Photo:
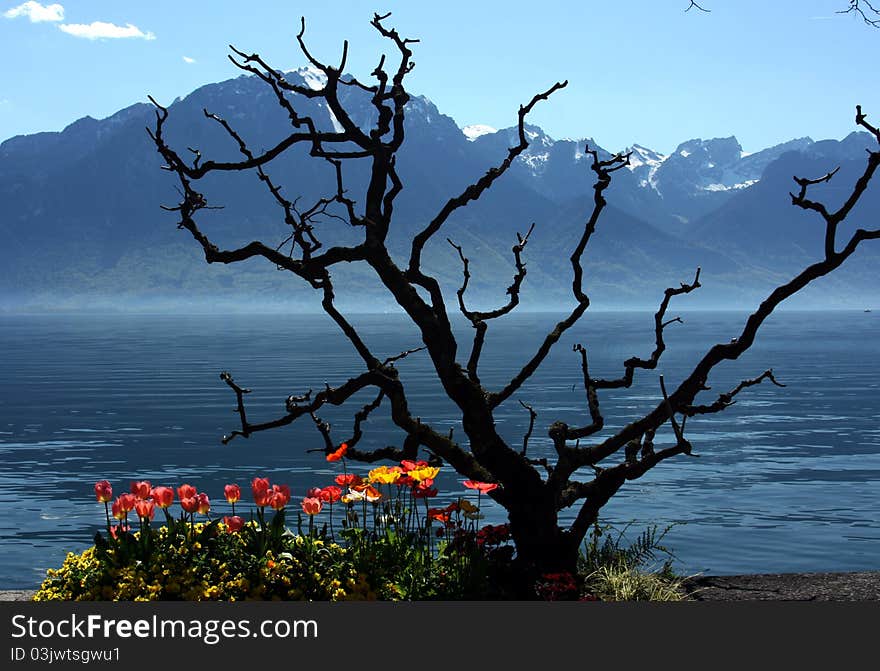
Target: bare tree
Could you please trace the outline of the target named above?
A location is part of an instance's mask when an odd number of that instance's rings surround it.
[[[228,264],[258,257],[300,278],[320,294],[322,307],[343,333],[363,363],[363,369],[337,385],[288,397],[284,415],[264,421],[252,421],[246,413],[245,390],[226,372],[221,376],[236,396],[241,426],[224,437],[224,442],[301,421],[314,421],[328,454],[338,445],[317,413],[327,405],[339,406],[366,389],[374,399],[356,412],[348,457],[363,461],[415,459],[421,449],[470,479],[500,484],[490,495],[507,511],[523,575],[574,568],[579,547],[601,509],[627,481],[638,479],[663,460],[693,453],[686,429],[689,417],[720,412],[732,405],[742,390],[765,381],[778,384],[769,369],[704,403],[697,402],[717,364],[737,358],[749,349],[764,321],[783,301],[840,266],[866,240],[880,238],[880,229],[858,231],[840,241],[839,226],[856,204],[880,164],[880,151],[869,152],[865,169],[841,208],[833,211],[808,197],[811,186],[832,179],[833,172],[817,179],[795,178],[798,188],[791,196],[793,205],[820,215],[826,231],[823,257],[774,289],[747,319],[736,339],[711,346],[678,386],[669,390],[661,375],[654,409],[621,429],[604,436],[599,392],[630,387],[637,371],[654,371],[665,349],[664,331],[676,318],[666,317],[671,300],[700,288],[700,268],[691,281],[665,290],[654,318],[654,349],[646,359],[635,355],[623,362],[620,377],[602,380],[590,373],[588,348],[577,344],[574,349],[581,368],[587,420],[577,427],[558,421],[548,427],[555,455],[552,459],[534,459],[527,454],[535,413],[528,405],[530,425],[521,447],[510,444],[497,432],[493,413],[516,394],[542,364],[562,335],[580,319],[591,303],[583,287],[583,256],[606,205],[605,192],[617,171],[629,164],[629,153],[602,159],[596,148],[586,147],[595,178],[592,205],[570,255],[572,308],[523,359],[514,375],[500,388],[486,388],[478,373],[486,335],[492,321],[516,309],[526,271],[522,257],[532,229],[519,236],[512,250],[515,272],[504,305],[488,312],[469,309],[466,300],[471,267],[462,247],[450,240],[463,266],[463,281],[457,292],[457,308],[474,328],[469,354],[462,359],[440,283],[422,267],[423,249],[456,211],[479,199],[530,145],[524,119],[536,105],[567,85],[563,80],[531,98],[518,112],[518,141],[501,161],[444,204],[426,226],[412,237],[406,268],[394,262],[386,245],[397,199],[405,185],[394,160],[405,140],[404,121],[410,97],[403,83],[413,67],[411,46],[416,40],[402,38],[378,13],[370,23],[397,53],[396,67],[389,68],[383,55],[372,74],[376,83],[367,84],[344,74],[348,43],[337,66],[319,63],[303,41],[305,21],[297,39],[308,62],[325,74],[326,83],[316,90],[292,83],[257,56],[233,49],[232,63],[265,82],[290,120],[291,130],[279,143],[258,152],[225,120],[205,109],[206,119],[219,125],[241,153],[240,161],[205,160],[195,148],[187,161],[165,141],[168,110],[156,102],[156,125],[149,131],[169,170],[178,178],[183,199],[174,208],[180,224],[202,248],[207,262]],[[258,240],[232,249],[221,248],[202,231],[195,217],[210,205],[194,184],[211,173],[253,171],[279,206],[289,230],[290,252]],[[419,331],[424,346],[383,360],[378,357],[335,304],[331,269],[344,262],[368,265]],[[410,413],[406,389],[395,366],[398,359],[424,349],[443,390],[459,411],[464,435],[460,441]],[[314,159],[326,162],[335,182],[335,189],[306,208],[288,200],[266,170],[273,160],[295,145],[305,145]],[[361,443],[363,421],[384,402],[404,437],[400,446],[365,449]],[[359,244],[328,246],[318,238],[314,225],[320,215],[333,211],[359,232]],[[368,95],[377,116],[374,127],[362,130],[339,101],[341,89],[352,86]],[[322,130],[292,102],[301,98],[320,100],[338,121],[334,131]],[[353,161],[369,162],[369,182],[356,201],[346,189],[344,166]],[[654,450],[654,436],[667,423],[675,437],[673,445]],[[856,123],[880,141],[880,132],[857,107]],[[559,512],[572,509],[573,523],[561,525]]]
[[[851,14],[862,19],[865,24],[875,28],[880,28],[880,9],[873,6],[869,0],[849,0],[845,9],[838,10],[834,13],[841,14]],[[707,13],[712,11],[705,8],[693,0],[689,0],[689,6],[683,11],[687,12],[694,9]]]
[[[850,0],[846,9],[837,11],[840,14],[853,14],[861,18],[865,24],[876,28],[880,28],[880,9],[875,8],[868,0]]]

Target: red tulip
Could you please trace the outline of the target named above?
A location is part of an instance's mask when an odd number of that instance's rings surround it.
[[[180,498],[180,505],[183,510],[188,513],[193,513],[197,511],[199,507],[199,500],[197,496],[192,496],[190,497]]]
[[[499,485],[495,483],[489,483],[467,480],[462,483],[467,488],[477,490],[482,493],[487,493],[497,489]]]
[[[348,443],[342,443],[339,448],[332,452],[326,455],[326,460],[329,462],[334,462],[339,460],[343,458],[348,449]]]
[[[153,488],[150,495],[157,506],[164,509],[169,507],[173,503],[174,497],[174,490],[169,487],[161,486]]]
[[[127,493],[120,495],[117,499],[119,502],[122,512],[126,513],[134,509],[137,499],[134,494]]]
[[[251,485],[253,497],[256,504],[261,507],[268,505],[269,501],[268,493],[270,489],[270,484],[268,478],[254,478]]]
[[[237,516],[224,516],[223,521],[226,526],[229,533],[234,533],[240,531],[243,527],[245,523],[242,517],[235,515]]]
[[[308,515],[312,516],[320,513],[323,505],[320,499],[312,497],[305,497],[301,504],[303,511]]]
[[[417,487],[413,489],[413,497],[417,499],[427,498],[437,496],[438,492],[438,488],[427,488]]]
[[[241,492],[240,487],[236,484],[229,484],[224,487],[224,493],[227,503],[233,504],[239,501],[241,497]]]
[[[276,510],[279,510],[285,507],[289,502],[291,498],[290,488],[286,485],[273,485],[272,490],[268,491],[269,501],[269,505]]]
[[[147,481],[139,481],[137,482],[132,482],[130,490],[132,494],[136,496],[139,499],[145,499],[150,496],[151,488],[151,484]]]
[[[141,499],[136,502],[135,507],[136,512],[139,518],[152,520],[154,517],[155,502],[147,499]]]
[[[323,502],[331,504],[337,502],[341,498],[342,492],[341,488],[334,485],[330,485],[320,490],[318,498]]]
[[[108,480],[102,480],[95,483],[94,488],[96,498],[98,502],[105,503],[112,500],[112,487]]]
[[[183,484],[177,488],[178,499],[192,498],[197,495],[197,489],[191,485],[187,484]]]
[[[129,493],[118,496],[111,506],[111,512],[116,519],[124,519],[131,510],[134,509],[137,498]]]
[[[111,510],[112,514],[115,519],[121,520],[125,519],[127,512],[122,509],[120,498],[116,498],[111,505]]]
[[[309,498],[319,498],[320,496],[321,488],[317,487],[313,487],[309,489],[308,488],[306,496]]]
[[[208,495],[204,493],[199,493],[196,498],[197,502],[197,510],[200,514],[207,515],[210,509],[210,503]]]
[[[427,462],[423,460],[416,461],[408,460],[402,460],[400,464],[404,472],[407,472],[428,466]]]

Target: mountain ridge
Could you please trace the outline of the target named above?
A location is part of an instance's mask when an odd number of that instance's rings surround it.
[[[315,300],[295,279],[253,263],[231,268],[206,267],[193,240],[174,227],[158,205],[174,203],[177,193],[144,129],[154,121],[152,105],[135,103],[101,120],[83,117],[59,131],[12,137],[0,143],[0,232],[6,241],[0,257],[7,271],[0,285],[0,309],[57,308],[119,303],[119,308],[212,300],[229,305],[263,295],[301,307]],[[586,258],[597,305],[645,307],[656,303],[664,288],[690,279],[701,254],[708,262],[704,285],[724,283],[695,304],[747,305],[809,258],[809,253],[780,253],[780,242],[796,234],[803,212],[781,206],[792,187],[791,174],[811,175],[831,160],[853,163],[844,173],[851,177],[869,135],[855,132],[840,141],[798,138],[746,155],[735,137],[686,140],[669,156],[633,143],[630,169],[616,172],[607,196],[610,203]],[[444,237],[464,242],[483,275],[468,289],[475,301],[498,302],[512,275],[511,247],[517,231],[525,232],[533,219],[538,226],[524,255],[530,272],[523,290],[523,305],[534,309],[566,303],[570,273],[566,250],[589,208],[593,185],[585,143],[605,157],[611,155],[593,140],[555,140],[537,126],[526,125],[530,146],[482,199],[459,212],[426,251],[426,266],[437,274],[452,302],[461,280],[461,265]],[[409,236],[423,227],[445,202],[505,157],[515,129],[481,129],[469,135],[424,96],[413,96],[406,110],[407,139],[399,155],[399,171],[404,181],[390,244],[395,257],[405,258]],[[237,158],[237,146],[201,113],[204,106],[233,123],[253,147],[270,146],[285,134],[286,118],[268,87],[253,76],[246,75],[200,87],[169,105],[168,135],[175,147],[195,146],[213,158]],[[228,247],[260,236],[280,240],[285,236],[277,207],[251,175],[219,175],[204,182],[209,201],[226,209],[202,213],[212,232]],[[297,149],[271,166],[273,178],[305,201],[327,193],[332,177],[325,166]],[[832,302],[876,299],[876,253],[868,252],[853,271],[814,295]],[[363,284],[365,298],[385,310],[382,289],[359,270],[336,268],[340,280]],[[373,108],[354,87],[346,88],[345,101],[358,125],[374,121]],[[301,109],[329,130],[336,122],[329,110],[306,100]],[[355,195],[369,176],[365,166],[346,166],[347,187]],[[335,242],[354,241],[354,232],[329,220],[326,235]],[[311,71],[285,73],[307,87],[320,85]],[[875,210],[877,187],[868,194],[867,216]],[[832,191],[852,183],[838,177]],[[781,221],[777,236],[768,218]],[[757,233],[774,244],[761,245]],[[735,223],[744,217],[750,228]]]

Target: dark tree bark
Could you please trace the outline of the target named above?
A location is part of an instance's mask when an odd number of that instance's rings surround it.
[[[347,42],[339,66],[322,64],[311,55],[303,39],[305,22],[297,40],[308,61],[326,75],[326,85],[317,90],[290,83],[259,56],[233,49],[232,63],[265,82],[290,120],[291,132],[273,147],[255,152],[227,121],[205,109],[206,120],[219,125],[241,153],[240,161],[206,161],[195,148],[188,162],[164,139],[169,110],[156,103],[156,125],[149,131],[169,170],[179,179],[182,200],[169,210],[178,214],[178,223],[202,248],[207,262],[228,264],[259,257],[303,280],[319,294],[322,306],[362,360],[362,369],[336,386],[287,398],[284,415],[255,423],[246,413],[244,389],[226,371],[220,376],[236,395],[240,426],[222,439],[226,442],[305,419],[314,421],[328,454],[339,444],[318,414],[326,405],[343,405],[365,389],[375,395],[373,401],[357,410],[347,456],[364,461],[414,459],[422,449],[470,479],[499,484],[490,495],[507,510],[523,576],[574,569],[579,547],[601,509],[627,481],[638,479],[663,460],[693,452],[685,431],[687,418],[724,411],[748,387],[767,381],[779,385],[770,369],[703,405],[697,402],[715,366],[748,351],[765,319],[787,298],[839,267],[864,241],[880,238],[880,229],[856,231],[849,239],[839,239],[838,228],[866,189],[880,162],[880,151],[869,151],[865,169],[842,206],[836,212],[807,197],[811,185],[832,179],[834,172],[817,179],[794,177],[799,190],[791,194],[792,204],[821,216],[826,232],[822,258],[773,290],[745,322],[737,338],[711,347],[676,388],[669,390],[660,376],[656,406],[642,417],[605,437],[599,392],[632,386],[636,371],[654,371],[665,349],[664,330],[679,319],[666,317],[672,300],[700,288],[700,269],[690,283],[666,289],[654,318],[654,350],[646,359],[635,356],[623,362],[622,375],[611,380],[594,377],[590,372],[588,350],[579,344],[574,347],[583,375],[587,422],[578,427],[555,421],[548,429],[556,455],[553,460],[528,457],[528,443],[537,413],[529,405],[530,425],[521,447],[509,444],[495,429],[494,412],[511,399],[541,365],[561,336],[579,320],[591,303],[584,289],[582,259],[606,205],[605,193],[616,171],[628,165],[629,153],[602,160],[597,150],[586,146],[595,180],[592,206],[570,256],[573,308],[548,333],[505,386],[490,390],[480,381],[479,364],[490,323],[516,308],[527,269],[522,258],[532,229],[519,236],[512,250],[515,270],[504,305],[490,311],[470,310],[465,300],[471,271],[463,248],[450,239],[463,265],[463,282],[457,292],[457,308],[475,329],[469,353],[461,356],[439,282],[422,268],[422,251],[455,211],[480,198],[529,145],[524,121],[532,109],[567,84],[563,81],[536,95],[518,111],[518,141],[499,162],[460,193],[450,197],[424,229],[413,235],[407,267],[397,266],[385,243],[393,222],[395,202],[405,185],[394,160],[405,140],[404,121],[409,96],[403,83],[413,67],[411,41],[385,25],[387,16],[374,15],[372,25],[398,53],[396,67],[388,68],[384,55],[372,74],[376,83],[366,84],[344,74]],[[195,185],[209,173],[253,171],[279,206],[291,233],[281,246],[255,240],[238,248],[222,249],[199,227],[196,216],[210,205]],[[330,270],[339,263],[362,263],[370,268],[420,332],[424,346],[381,361],[336,306]],[[394,363],[416,352],[425,352],[444,391],[458,409],[465,437],[460,441],[410,413],[406,391]],[[335,180],[335,189],[306,209],[285,197],[267,171],[273,160],[301,143],[315,160],[325,161]],[[362,423],[384,403],[404,437],[400,445],[369,449],[361,447]],[[360,129],[339,100],[343,87],[354,87],[368,94],[377,114],[374,128]],[[359,244],[326,246],[316,234],[316,221],[331,213],[361,233]],[[321,131],[312,119],[297,112],[296,98],[320,99],[337,119],[339,131]],[[368,185],[356,200],[345,187],[344,164],[362,160],[370,166]],[[654,451],[653,436],[668,422],[676,440],[672,446]],[[856,123],[880,141],[880,134],[857,106]],[[559,512],[574,507],[574,523],[560,525]]]

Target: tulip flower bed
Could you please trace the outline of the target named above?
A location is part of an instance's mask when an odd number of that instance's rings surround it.
[[[472,599],[505,598],[506,572],[515,553],[506,525],[479,527],[481,496],[498,485],[468,481],[464,483],[475,500],[463,497],[445,507],[432,507],[429,501],[439,493],[433,484],[440,469],[423,462],[404,461],[395,467],[381,466],[362,476],[344,471],[325,487],[310,489],[298,504],[291,504],[291,489],[257,476],[251,483],[253,505],[246,519],[235,511],[242,506],[240,485],[226,485],[224,495],[232,514],[213,517],[210,496],[185,483],[174,489],[141,481],[114,499],[110,482],[95,483],[96,500],[104,505],[106,528],[96,533],[94,546],[79,554],[69,553],[61,568],[49,570],[34,600],[217,600]],[[577,598],[580,594],[574,575],[546,576],[535,596],[547,598]],[[326,458],[344,465],[345,444]],[[157,513],[165,520],[157,525]]]

